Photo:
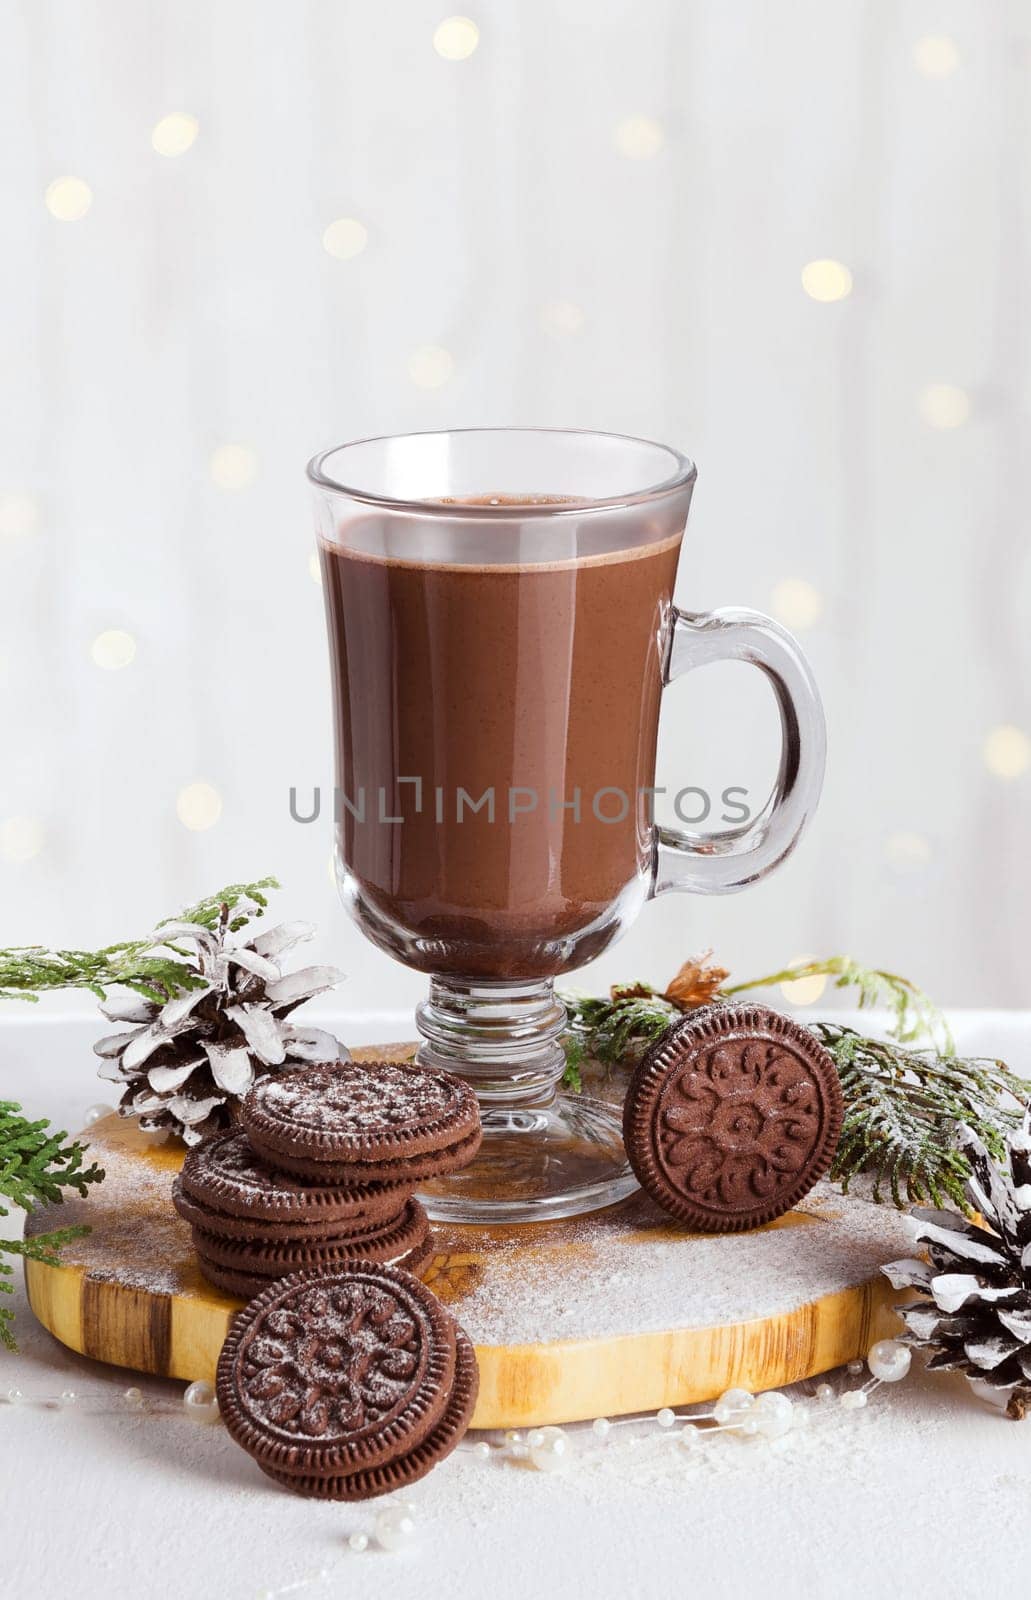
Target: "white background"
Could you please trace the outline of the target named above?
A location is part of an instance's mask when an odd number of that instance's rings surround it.
[[[1028,773],[1004,778],[991,768],[1026,766],[1031,715],[1027,669],[1028,160],[1031,11],[1013,2],[695,0],[468,0],[481,40],[468,60],[443,60],[432,44],[445,8],[422,0],[176,0],[3,0],[0,16],[0,942],[95,943],[132,936],[222,881],[274,871],[287,884],[282,910],[320,920],[325,950],[352,974],[349,1005],[409,1008],[424,986],[366,945],[334,902],[328,828],[290,822],[287,790],[331,783],[327,667],[303,465],[317,447],[370,432],[486,421],[581,425],[637,432],[682,446],[701,468],[677,598],[694,609],[733,602],[799,615],[784,580],[804,581],[802,632],[826,697],[832,743],[824,806],[788,867],[743,898],[657,903],[585,981],[668,976],[685,956],[709,944],[743,978],[802,954],[841,951],[909,973],[951,1004],[1026,1005]],[[659,779],[765,788],[776,757],[771,703],[763,685],[728,667],[669,692]],[[826,305],[802,291],[802,267],[826,257],[852,272],[852,294]],[[44,193],[63,174],[86,180],[93,204],[79,221],[53,217]],[[198,832],[178,820],[177,796],[198,781],[218,791],[220,820]],[[151,131],[173,111],[196,117],[198,137],[179,157],[156,153]],[[93,665],[93,640],[111,628],[133,635],[136,660],[119,672]],[[341,216],[362,222],[368,246],[347,261],[326,253],[322,232]]]

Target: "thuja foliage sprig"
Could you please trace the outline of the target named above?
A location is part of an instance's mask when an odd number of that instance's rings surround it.
[[[663,992],[641,982],[614,987],[608,997],[563,994],[569,1015],[566,1084],[579,1090],[584,1062],[592,1057],[607,1068],[629,1070],[675,1018],[711,1001],[725,1001],[756,989],[818,975],[833,977],[836,987],[855,989],[860,1008],[886,1008],[890,1019],[887,1038],[874,1039],[836,1023],[816,1022],[811,1029],[835,1058],[846,1104],[843,1130],[831,1176],[845,1187],[860,1171],[872,1174],[874,1199],[891,1199],[898,1206],[927,1199],[940,1206],[947,1198],[966,1210],[965,1183],[971,1172],[965,1155],[955,1147],[959,1125],[969,1126],[996,1158],[1003,1155],[1007,1133],[1018,1124],[1029,1087],[999,1060],[958,1057],[946,1019],[929,997],[906,978],[840,956],[786,968],[756,980],[725,985],[726,972],[703,959],[687,962]],[[912,1048],[922,1038],[929,1048]]]
[[[229,930],[236,931],[263,913],[269,902],[265,891],[280,887],[275,878],[267,877],[248,884],[232,884],[185,910],[180,917],[165,919],[149,937],[109,946],[97,951],[51,950],[39,945],[0,950],[0,999],[20,999],[35,1002],[44,991],[70,988],[87,990],[103,1001],[109,988],[124,987],[159,1003],[204,984],[204,978],[191,967],[188,955],[172,940],[163,945],[160,930],[174,921],[186,921],[214,929],[224,904],[230,908]]]
[[[21,1107],[11,1101],[0,1103],[0,1218],[10,1215],[10,1208],[2,1203],[3,1198],[28,1212],[43,1204],[51,1205],[63,1202],[67,1189],[85,1197],[90,1186],[104,1179],[103,1170],[95,1163],[85,1164],[86,1147],[76,1142],[66,1144],[66,1132],[50,1132],[47,1120],[30,1121],[21,1114]],[[0,1238],[0,1254],[19,1256],[57,1265],[61,1248],[70,1241],[91,1231],[79,1224],[23,1240]],[[16,1346],[11,1329],[13,1314],[9,1307],[0,1307],[0,1344],[12,1350]],[[12,1266],[0,1259],[0,1294],[12,1294]]]
[[[997,1161],[1005,1155],[1007,1133],[1020,1125],[1029,1087],[999,1060],[940,1055],[931,1050],[912,1050],[897,1043],[867,1038],[850,1028],[831,1023],[815,1023],[812,1030],[836,1059],[845,1103],[843,1128],[831,1175],[846,1189],[857,1173],[868,1172],[874,1176],[873,1199],[880,1201],[889,1194],[896,1207],[929,1199],[939,1208],[949,1199],[962,1210],[970,1209],[965,1188],[971,1172],[966,1155],[956,1148],[955,1135],[961,1124],[971,1129]]]
[[[928,995],[909,980],[885,970],[865,967],[845,955],[800,963],[765,976],[724,987],[720,992],[724,999],[756,988],[772,986],[821,975],[833,979],[835,989],[855,989],[858,1009],[885,1009],[892,1018],[889,1034],[904,1045],[925,1038],[946,1054],[953,1054],[955,1047],[950,1028],[941,1010]]]

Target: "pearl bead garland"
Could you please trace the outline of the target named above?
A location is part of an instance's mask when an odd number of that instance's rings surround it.
[[[212,1384],[201,1380],[190,1384],[183,1394],[182,1403],[187,1415],[198,1422],[208,1422],[216,1420],[219,1415],[218,1402]]]
[[[562,1472],[569,1466],[572,1454],[572,1441],[562,1428],[554,1426],[548,1426],[532,1430],[527,1437],[529,1459],[537,1470],[550,1473]]]
[[[882,1382],[894,1383],[903,1380],[910,1370],[912,1355],[909,1347],[897,1341],[891,1340],[882,1340],[874,1344],[869,1351],[867,1362],[872,1377]]]
[[[96,1103],[87,1108],[82,1119],[84,1127],[89,1127],[108,1116],[114,1114],[115,1108],[108,1103]]]
[[[412,1543],[416,1535],[416,1525],[407,1502],[387,1506],[377,1514],[374,1525],[375,1537],[381,1548],[386,1551],[396,1551],[406,1547]]]
[[[750,1392],[742,1388],[730,1388],[720,1396],[713,1409],[713,1415],[717,1423],[722,1426],[729,1425],[738,1417],[749,1410],[754,1405],[754,1397]]]

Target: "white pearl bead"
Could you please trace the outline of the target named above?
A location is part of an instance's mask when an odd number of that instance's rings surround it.
[[[612,1425],[609,1419],[602,1417],[598,1417],[592,1423],[592,1432],[597,1436],[601,1438],[606,1438],[610,1432]]]
[[[847,1372],[852,1375],[859,1375],[864,1369],[864,1364],[861,1360],[855,1359],[847,1363]]]
[[[551,1426],[533,1430],[529,1435],[527,1441],[531,1463],[537,1470],[553,1473],[563,1471],[569,1464],[572,1453],[572,1444],[568,1435],[559,1427]]]
[[[18,1403],[23,1399],[22,1391],[16,1388],[11,1388],[6,1391],[5,1398],[8,1403],[13,1405]]]
[[[882,1340],[874,1344],[869,1351],[867,1362],[871,1375],[884,1382],[892,1383],[900,1381],[908,1374],[911,1364],[911,1352],[908,1346],[893,1340]]]
[[[477,1459],[486,1460],[490,1458],[491,1452],[491,1448],[488,1442],[484,1441],[478,1441],[471,1446],[471,1452]]]
[[[195,1420],[206,1422],[215,1420],[219,1414],[217,1399],[212,1384],[201,1380],[190,1384],[184,1392],[182,1402],[186,1413]]]
[[[738,1430],[743,1436],[750,1437],[754,1437],[758,1435],[759,1431],[759,1423],[757,1419],[749,1416],[745,1418],[738,1426]]]
[[[656,1422],[660,1428],[667,1429],[673,1427],[676,1421],[676,1416],[674,1412],[671,1408],[666,1407],[659,1410],[656,1415]]]
[[[405,1547],[413,1541],[416,1533],[416,1526],[409,1507],[405,1505],[387,1506],[378,1515],[375,1522],[375,1533],[377,1541],[382,1549],[389,1551],[396,1551]]]
[[[834,1386],[828,1382],[822,1382],[817,1387],[815,1391],[815,1396],[818,1401],[825,1403],[834,1399],[836,1392]]]
[[[504,1433],[504,1442],[510,1446],[522,1444],[524,1441],[522,1431],[510,1429]]]
[[[749,1416],[749,1420],[755,1420],[760,1434],[767,1439],[777,1438],[789,1432],[793,1423],[793,1403],[788,1396],[777,1391],[770,1391],[758,1395]]]
[[[724,1392],[717,1401],[713,1412],[715,1420],[722,1425],[732,1422],[740,1414],[748,1410],[754,1404],[754,1397],[750,1392],[741,1388],[731,1388]]]
[[[689,1422],[683,1427],[678,1437],[678,1442],[681,1449],[690,1454],[696,1453],[701,1447],[702,1443],[701,1433],[697,1426]]]
[[[76,1404],[78,1398],[74,1390],[67,1389],[61,1392],[60,1399],[60,1404],[65,1407],[70,1407]]]
[[[856,1389],[843,1392],[840,1396],[839,1402],[842,1408],[847,1410],[860,1409],[867,1405],[867,1394],[861,1389]]]
[[[369,1543],[369,1538],[368,1534],[362,1531],[355,1531],[350,1534],[347,1541],[348,1546],[351,1551],[357,1553],[361,1553],[367,1550]]]
[[[89,1127],[105,1117],[114,1114],[114,1107],[106,1103],[96,1103],[87,1108],[83,1117],[83,1127]]]
[[[124,1392],[123,1398],[129,1405],[138,1407],[142,1405],[144,1397],[142,1391],[137,1387],[133,1386],[126,1389]]]

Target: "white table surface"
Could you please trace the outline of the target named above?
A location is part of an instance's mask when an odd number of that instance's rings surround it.
[[[460,1451],[410,1492],[420,1530],[415,1546],[400,1554],[348,1552],[344,1541],[351,1530],[371,1527],[377,1508],[315,1503],[286,1494],[267,1481],[219,1426],[201,1426],[175,1414],[145,1416],[0,1404],[0,1592],[12,1600],[80,1591],[105,1600],[133,1600],[151,1590],[190,1600],[253,1600],[265,1590],[319,1600],[347,1595],[369,1600],[590,1596],[851,1596],[898,1594],[936,1598],[1024,1592],[1031,1549],[1031,1423],[1010,1424],[954,1377],[927,1377],[915,1373],[897,1388],[881,1387],[864,1413],[813,1406],[811,1426],[778,1449],[725,1436],[709,1440],[698,1457],[685,1458],[658,1429],[623,1428],[602,1448],[586,1430],[572,1430],[578,1455],[561,1478]],[[50,1016],[41,1008],[0,1018],[0,1095],[74,1130],[87,1104],[111,1097],[92,1077],[89,1044],[99,1031],[93,1017]],[[20,1287],[15,1297],[19,1354],[0,1353],[0,1391],[120,1395],[131,1377],[69,1353],[35,1324]],[[960,1049],[1003,1055],[1031,1078],[1031,1014],[967,1013],[955,1017]],[[346,1041],[405,1036],[411,1029],[400,1017],[337,1018]],[[140,1379],[146,1394],[179,1397],[183,1386]],[[308,1588],[289,1589],[298,1579],[328,1565],[332,1576]]]

